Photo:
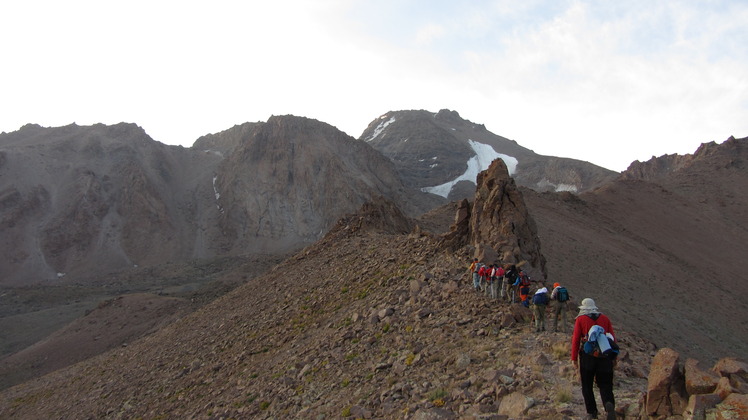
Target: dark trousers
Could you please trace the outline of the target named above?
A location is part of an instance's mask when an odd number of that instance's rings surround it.
[[[582,388],[582,394],[584,398],[587,414],[598,413],[593,390],[593,385],[596,381],[600,393],[603,405],[610,401],[615,407],[615,402],[613,392],[613,361],[607,358],[599,358],[580,352],[579,357],[579,365]]]

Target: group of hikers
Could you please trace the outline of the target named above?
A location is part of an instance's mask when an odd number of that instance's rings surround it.
[[[593,299],[585,297],[579,307],[579,313],[575,319],[571,343],[571,360],[579,375],[586,412],[586,419],[598,419],[598,412],[593,387],[596,383],[606,414],[606,420],[616,420],[615,403],[613,392],[613,375],[618,348],[610,319],[599,311]],[[521,264],[495,264],[485,265],[474,257],[469,268],[473,288],[491,299],[511,303],[518,302],[533,310],[535,332],[545,331],[545,316],[548,305],[552,303],[553,332],[560,330],[566,334],[567,322],[567,303],[569,299],[569,291],[556,281],[550,294],[542,281],[533,281],[528,274],[521,269]],[[531,294],[531,283],[540,283],[539,287]]]
[[[476,258],[471,263],[469,269],[472,279],[473,288],[479,293],[483,293],[492,300],[513,303],[517,302],[533,310],[535,331],[540,332],[546,330],[545,316],[548,305],[553,304],[551,313],[553,317],[553,332],[559,331],[566,332],[567,328],[567,312],[566,303],[569,299],[569,294],[567,289],[558,283],[554,283],[551,293],[542,283],[531,295],[531,285],[536,282],[522,269],[520,264],[495,264],[485,265]]]

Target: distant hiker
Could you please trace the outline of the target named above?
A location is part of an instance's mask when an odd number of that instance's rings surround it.
[[[529,307],[530,291],[531,280],[529,276],[524,271],[520,269],[518,273],[517,278],[514,284],[517,288],[519,293],[520,301],[525,307]]]
[[[500,264],[494,264],[494,269],[492,275],[492,289],[491,298],[495,300],[498,298],[498,290],[502,288],[502,282],[504,275],[504,270]],[[502,290],[502,296],[503,294],[503,288]]]
[[[516,265],[512,264],[507,267],[505,272],[504,279],[506,299],[512,303],[514,302],[514,294],[512,293],[514,290],[514,284],[517,279],[517,269]]]
[[[571,345],[571,359],[575,367],[578,367],[582,388],[582,392],[587,413],[587,418],[596,420],[598,413],[592,384],[596,383],[607,415],[606,420],[616,420],[615,407],[615,401],[613,393],[613,381],[614,359],[605,356],[599,357],[585,352],[582,348],[588,338],[591,329],[598,331],[603,330],[602,334],[608,334],[615,339],[613,328],[609,318],[599,311],[593,299],[585,298],[579,307],[580,311],[575,321],[574,330]]]
[[[487,268],[484,263],[483,265],[481,262],[481,265],[479,269],[479,276],[480,282],[479,280],[480,287],[480,291],[485,291],[486,289],[486,274]]]
[[[535,332],[545,331],[545,315],[546,309],[550,299],[548,295],[548,291],[546,287],[543,287],[537,290],[533,296],[532,301],[533,312],[535,320]]]
[[[557,333],[560,321],[561,331],[565,333],[567,332],[567,302],[569,298],[568,290],[557,282],[556,282],[549,298],[553,301],[552,309],[553,323],[553,331]]]
[[[494,264],[491,264],[486,268],[485,273],[486,286],[484,292],[484,294],[488,297],[490,297],[491,293],[491,289],[493,288],[493,278]]]
[[[471,272],[473,281],[473,286],[476,291],[479,287],[479,276],[478,271],[480,267],[479,265],[478,258],[474,258],[473,261],[470,266],[469,271]]]

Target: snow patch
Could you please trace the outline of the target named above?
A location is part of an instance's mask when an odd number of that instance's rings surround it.
[[[220,197],[220,194],[217,188],[216,181],[217,183],[218,176],[214,174],[213,181],[213,188],[216,202],[216,206],[218,210],[222,213],[224,211],[220,205],[219,201]]]
[[[476,154],[476,155],[469,159],[467,163],[467,170],[462,175],[455,179],[446,183],[437,186],[421,188],[425,192],[435,194],[447,198],[452,189],[455,184],[461,181],[469,181],[475,184],[479,172],[486,170],[495,159],[499,158],[503,160],[507,167],[510,176],[515,173],[518,162],[518,160],[514,157],[496,152],[492,146],[471,140],[467,140],[469,144]]]
[[[556,192],[568,192],[577,193],[578,189],[576,185],[568,184],[558,184],[556,187]]]
[[[578,193],[578,187],[573,184],[555,184],[551,182],[548,179],[544,178],[536,184],[541,190],[550,189],[554,190],[556,192],[567,192]]]
[[[206,150],[202,151],[207,154],[213,154],[218,156],[222,158],[224,157],[223,153],[219,151],[215,150],[206,149]]]
[[[375,132],[364,141],[369,142],[376,138],[385,130],[387,126],[396,121],[396,117],[391,117],[389,120],[381,122],[380,123],[374,131]],[[385,117],[385,116],[380,117],[380,119],[386,118]]]

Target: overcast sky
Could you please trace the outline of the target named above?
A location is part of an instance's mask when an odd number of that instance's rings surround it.
[[[541,154],[579,158],[620,172],[633,161],[673,153],[693,153],[700,143],[748,135],[748,1],[635,1],[385,0],[159,1],[1,0],[0,9],[0,131],[13,132],[25,124],[55,125],[134,122],[159,142],[189,146],[201,135],[218,132],[247,121],[265,121],[272,115],[291,114],[318,119],[358,138],[370,122],[390,110],[423,109],[435,112],[445,108]]]

